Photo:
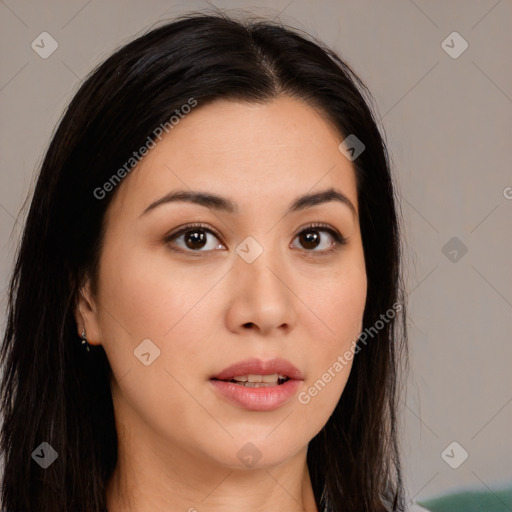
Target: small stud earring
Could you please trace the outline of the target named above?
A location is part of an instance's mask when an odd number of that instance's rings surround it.
[[[87,341],[85,328],[84,327],[82,333],[81,338],[82,338],[81,342],[83,347],[85,347],[88,352],[90,352],[90,346]]]

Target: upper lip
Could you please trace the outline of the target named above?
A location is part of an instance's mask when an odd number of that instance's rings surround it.
[[[304,379],[302,372],[287,360],[280,358],[276,358],[265,361],[255,358],[250,358],[233,364],[223,370],[219,373],[210,378],[220,380],[229,380],[236,376],[253,375],[267,375],[278,374],[283,375],[291,379],[302,380]]]

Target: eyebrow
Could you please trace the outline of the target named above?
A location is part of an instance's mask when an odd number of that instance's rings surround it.
[[[169,193],[150,204],[143,212],[140,217],[162,205],[175,202],[188,202],[216,210],[230,213],[234,213],[238,212],[238,205],[233,201],[227,198],[217,195],[205,192],[197,191],[177,190]],[[357,217],[357,212],[355,207],[348,197],[340,191],[333,188],[330,188],[319,192],[303,195],[296,199],[289,207],[285,215],[318,205],[324,203],[335,201],[345,205],[351,210],[355,217]]]

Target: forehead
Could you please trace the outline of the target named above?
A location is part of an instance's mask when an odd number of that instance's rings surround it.
[[[283,96],[266,103],[255,104],[221,99],[203,106],[199,103],[192,111],[181,119],[144,158],[122,183],[112,208],[129,207],[140,213],[155,197],[176,188],[208,191],[232,198],[241,203],[259,205],[277,201],[289,203],[291,198],[315,189],[333,186],[343,191],[357,208],[357,196],[355,174],[352,165],[337,148],[343,137],[323,114],[300,100]]]

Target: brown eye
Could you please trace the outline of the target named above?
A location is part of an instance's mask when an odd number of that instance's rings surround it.
[[[207,237],[204,230],[191,230],[184,233],[183,237],[185,243],[188,248],[193,250],[202,248],[206,245]]]
[[[213,231],[201,225],[195,226],[191,226],[189,225],[175,233],[166,237],[165,241],[171,245],[177,246],[176,250],[186,252],[206,252],[212,250],[224,248]]]
[[[302,232],[299,236],[299,240],[302,246],[307,249],[314,249],[320,244],[321,240],[321,236],[317,230],[310,230]]]
[[[301,247],[309,252],[326,253],[334,250],[346,243],[346,239],[334,229],[323,225],[313,225],[306,228],[299,233],[296,238],[298,239]],[[324,234],[330,235],[327,238]]]

